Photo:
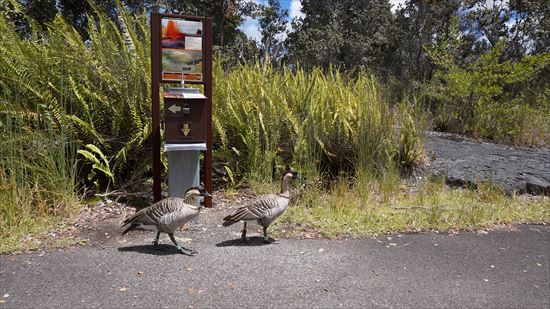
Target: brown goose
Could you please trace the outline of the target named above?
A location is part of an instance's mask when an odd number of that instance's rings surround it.
[[[240,221],[244,221],[244,225],[241,238],[247,244],[246,231],[247,221],[252,221],[256,220],[263,228],[264,242],[269,243],[267,229],[271,223],[283,213],[287,209],[290,198],[290,189],[292,180],[299,177],[296,171],[290,169],[282,176],[281,191],[279,194],[272,194],[260,196],[257,200],[248,205],[243,206],[238,209],[232,214],[223,218],[224,221],[223,226],[229,226]]]
[[[184,254],[189,255],[199,253],[191,249],[188,249],[179,245],[174,237],[174,233],[177,228],[183,225],[199,215],[201,206],[197,199],[200,196],[211,196],[201,185],[187,190],[184,198],[170,197],[162,200],[150,206],[139,211],[129,218],[125,220],[122,227],[128,226],[122,233],[123,235],[135,229],[150,229],[157,230],[157,235],[153,244],[158,246],[159,237],[161,232],[167,233],[172,241],[175,245],[178,251]]]

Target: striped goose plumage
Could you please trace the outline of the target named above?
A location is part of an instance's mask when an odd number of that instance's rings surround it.
[[[201,205],[197,201],[198,196],[210,196],[208,192],[201,186],[197,186],[187,190],[184,198],[170,197],[162,200],[150,206],[139,211],[129,218],[125,220],[122,226],[127,228],[122,232],[123,235],[135,229],[152,229],[157,231],[157,235],[153,244],[157,246],[161,232],[167,233],[178,250],[182,253],[187,254],[184,250],[190,251],[192,255],[197,252],[183,247],[178,244],[174,237],[174,233],[177,228],[183,225],[199,215]]]
[[[269,242],[267,233],[267,229],[273,221],[279,217],[287,208],[290,200],[290,188],[292,180],[298,178],[298,174],[294,170],[290,169],[282,176],[281,188],[281,192],[278,194],[263,195],[250,204],[241,207],[234,212],[234,213],[223,218],[224,221],[223,226],[229,226],[240,221],[244,221],[244,225],[241,238],[246,243],[247,241],[246,234],[247,228],[246,230],[247,221],[257,221],[257,223],[263,227],[264,240],[267,244]]]

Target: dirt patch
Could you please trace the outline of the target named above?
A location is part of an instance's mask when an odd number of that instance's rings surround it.
[[[136,209],[141,209],[144,203],[149,205],[152,192],[143,192],[143,200],[135,205],[128,203],[123,203],[107,198],[101,201],[87,204],[76,216],[68,218],[53,230],[37,235],[24,237],[22,241],[27,251],[45,250],[45,248],[70,247],[81,245],[107,247],[116,246],[139,239],[146,239],[154,237],[154,233],[149,231],[129,233],[123,236],[121,225],[125,219],[135,213]],[[214,202],[214,208],[203,208],[198,219],[187,224],[179,229],[181,241],[190,241],[188,237],[201,238],[206,230],[211,238],[213,233],[220,234],[226,234],[230,232],[221,226],[222,218],[236,208],[249,202],[254,199],[255,195],[245,188],[237,194],[227,194],[223,191],[213,192]]]

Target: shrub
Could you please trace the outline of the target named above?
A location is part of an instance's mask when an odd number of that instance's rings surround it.
[[[550,52],[524,56],[520,61],[502,60],[504,42],[499,43],[488,53],[483,55],[471,65],[459,65],[459,60],[452,54],[453,42],[444,40],[442,44],[428,48],[428,54],[437,66],[435,79],[428,87],[428,92],[434,104],[434,123],[438,129],[486,138],[496,141],[524,145],[543,146],[550,143],[550,99],[548,89],[548,73],[550,69]]]

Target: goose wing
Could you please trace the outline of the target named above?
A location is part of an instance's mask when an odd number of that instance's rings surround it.
[[[228,226],[242,220],[246,221],[253,220],[258,220],[264,218],[270,214],[272,210],[278,207],[278,195],[270,195],[262,196],[250,204],[243,206],[238,209],[232,214],[223,218],[224,222],[223,225]]]
[[[166,215],[177,211],[180,206],[184,204],[182,199],[178,198],[166,198],[148,207],[143,209],[136,213],[131,217],[124,221],[123,226],[133,223],[141,223],[145,225],[157,225],[162,217]]]
[[[173,211],[165,214],[158,218],[157,225],[160,230],[168,232],[173,232],[179,227],[183,225],[191,220],[199,214],[199,210],[197,206],[197,208],[188,207],[190,205],[182,203],[179,207],[177,211]]]

